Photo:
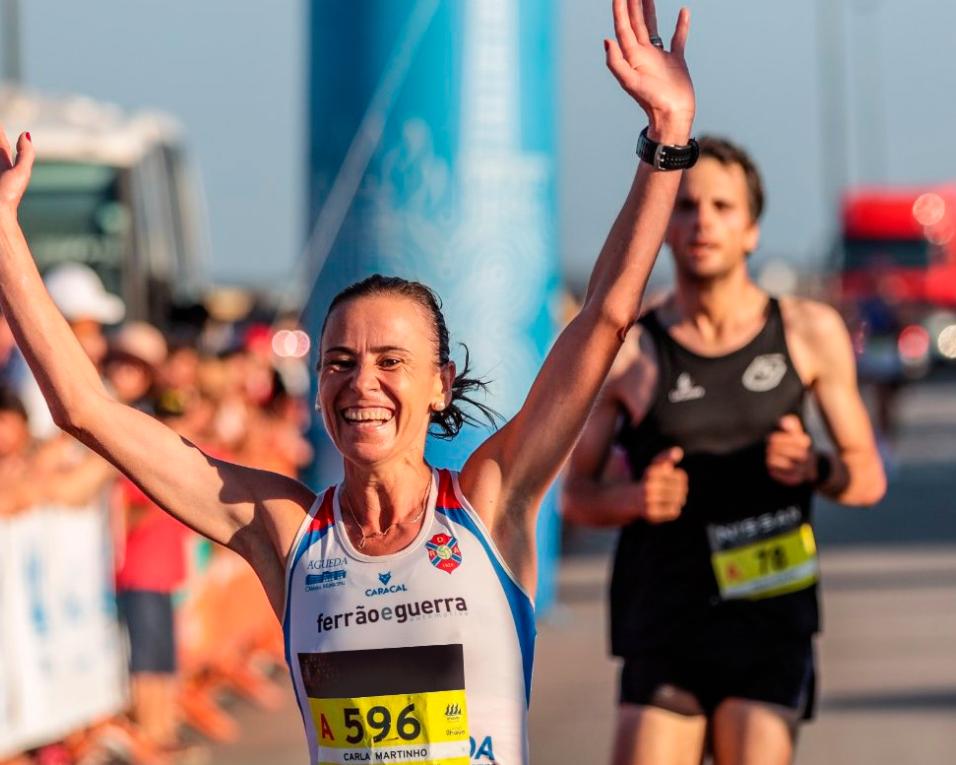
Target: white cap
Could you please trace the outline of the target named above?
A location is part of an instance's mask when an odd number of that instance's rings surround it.
[[[115,354],[123,354],[137,359],[155,369],[159,368],[166,359],[168,352],[166,340],[160,330],[147,322],[139,321],[131,321],[124,324],[113,337],[110,344],[110,351]]]
[[[118,322],[125,316],[125,305],[120,298],[107,292],[97,274],[87,266],[79,263],[67,263],[50,270],[45,279],[46,287],[51,297],[68,322],[83,319],[91,319],[102,324],[113,324]]]

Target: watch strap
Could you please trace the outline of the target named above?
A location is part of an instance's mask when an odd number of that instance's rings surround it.
[[[659,170],[680,170],[692,167],[697,161],[699,157],[699,146],[692,137],[685,146],[665,144],[654,141],[648,137],[648,129],[645,127],[640,134],[637,145],[637,154],[640,159]]]

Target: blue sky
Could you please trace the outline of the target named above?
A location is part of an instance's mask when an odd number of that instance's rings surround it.
[[[956,7],[944,0],[911,0],[904,5],[883,0],[820,0],[792,3],[745,0],[690,0],[694,18],[688,55],[698,94],[698,132],[725,133],[750,148],[765,174],[769,202],[760,257],[781,256],[809,264],[824,252],[836,218],[827,198],[840,175],[850,181],[918,183],[956,179],[956,157],[951,140],[956,116],[956,58],[952,52]],[[211,275],[221,280],[281,284],[300,250],[306,228],[304,200],[307,30],[305,0],[135,0],[85,0],[81,4],[33,0],[21,3],[25,84],[48,91],[82,93],[133,108],[160,108],[177,116],[184,124],[206,188],[213,245]],[[559,20],[559,147],[561,256],[567,272],[580,278],[588,270],[628,186],[634,167],[634,142],[644,122],[604,68],[601,40],[611,29],[605,0],[554,0]],[[846,159],[825,172],[824,95],[843,78],[844,131],[828,131],[828,146]],[[824,57],[818,42],[819,9],[829,9],[826,28],[837,42]],[[673,23],[678,3],[657,0],[664,28]]]

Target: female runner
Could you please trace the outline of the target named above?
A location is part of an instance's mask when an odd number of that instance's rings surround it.
[[[453,435],[465,415],[456,405],[468,387],[449,358],[447,330],[434,296],[424,285],[377,276],[344,290],[331,305],[319,343],[319,404],[327,431],[344,460],[344,482],[318,494],[291,478],[214,459],[147,415],[114,401],[46,292],[17,221],[17,207],[30,179],[34,153],[29,133],[19,136],[15,154],[0,130],[0,304],[60,426],[118,467],[160,506],[203,535],[240,553],[254,568],[285,631],[289,665],[304,720],[312,762],[527,763],[526,721],[534,632],[531,596],[535,579],[535,522],[539,503],[573,445],[636,311],[668,221],[681,175],[640,163],[626,200],[595,265],[582,311],[558,337],[519,412],[471,455],[458,474],[432,468],[423,457],[431,425]],[[607,67],[647,115],[649,141],[680,146],[688,143],[696,101],[683,56],[690,13],[680,12],[669,53],[661,45],[652,0],[613,0],[615,40],[605,40]]]

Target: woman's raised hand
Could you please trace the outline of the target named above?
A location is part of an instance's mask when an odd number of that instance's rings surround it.
[[[15,158],[13,150],[7,138],[6,133],[0,125],[0,211],[16,213],[17,208],[29,182],[34,158],[34,150],[29,133],[22,133],[17,140]]]
[[[689,133],[695,110],[694,90],[684,57],[684,51],[690,23],[690,11],[683,7],[679,14],[669,51],[664,50],[659,38],[654,0],[612,0],[616,40],[605,40],[608,67],[620,84],[639,104],[648,116],[651,136],[656,140],[684,143],[687,137],[680,134],[685,131]]]

